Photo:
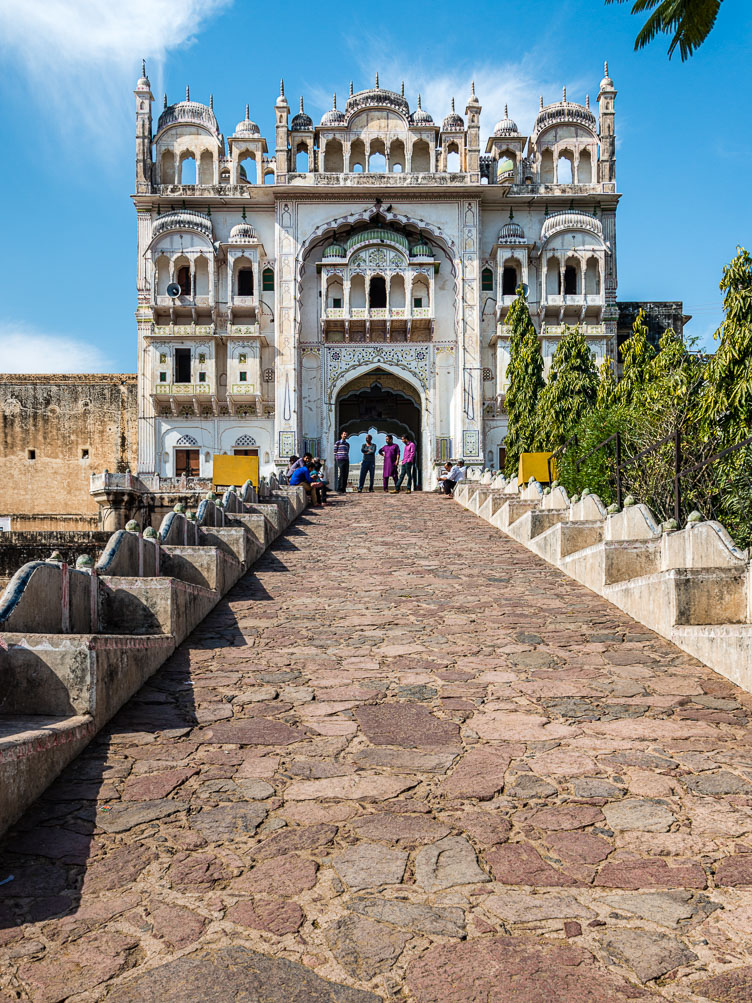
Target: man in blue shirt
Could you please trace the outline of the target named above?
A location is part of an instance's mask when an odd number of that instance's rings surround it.
[[[334,457],[337,475],[336,478],[336,486],[338,493],[343,493],[346,491],[349,472],[349,457],[350,445],[348,441],[348,432],[342,431],[339,440],[335,443],[334,450]]]
[[[308,466],[302,466],[293,471],[290,478],[290,486],[303,486],[311,501],[315,505],[319,503],[318,485],[313,483]]]

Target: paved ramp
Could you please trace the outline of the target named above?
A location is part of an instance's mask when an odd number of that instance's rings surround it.
[[[339,498],[329,509],[308,511],[272,548],[11,833],[0,849],[0,999],[44,1001],[220,1001],[371,1003],[402,1000],[418,1003],[752,999],[752,732],[748,720],[751,698],[468,513],[434,495],[373,495]]]

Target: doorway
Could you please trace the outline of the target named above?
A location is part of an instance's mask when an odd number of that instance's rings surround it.
[[[200,477],[200,453],[199,449],[193,449],[177,448],[175,451],[175,475],[179,476]]]

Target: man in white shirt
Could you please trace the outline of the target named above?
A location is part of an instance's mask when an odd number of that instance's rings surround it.
[[[464,460],[460,459],[451,470],[447,476],[442,481],[443,492],[445,497],[451,497],[457,483],[465,479],[465,471]]]

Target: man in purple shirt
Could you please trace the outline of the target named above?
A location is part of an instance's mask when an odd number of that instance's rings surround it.
[[[416,445],[406,434],[401,437],[404,444],[401,473],[396,484],[396,492],[399,493],[403,480],[407,475],[407,488],[411,493],[414,489],[415,477]]]
[[[398,445],[393,442],[393,438],[391,434],[387,434],[385,444],[377,451],[384,457],[383,474],[383,487],[385,492],[388,492],[390,478],[394,479],[396,485],[398,465],[400,456],[400,450]]]
[[[349,457],[350,445],[348,441],[348,432],[342,431],[339,439],[334,446],[334,457],[337,476],[336,477],[336,486],[338,494],[346,492],[349,473]]]

